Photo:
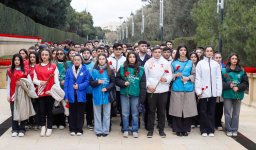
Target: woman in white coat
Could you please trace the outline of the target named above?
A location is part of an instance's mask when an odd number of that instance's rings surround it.
[[[204,51],[205,57],[200,61],[199,61],[196,67],[196,71],[195,90],[197,95],[200,99],[199,98],[200,110],[200,130],[203,137],[209,136],[212,137],[214,136],[215,120],[215,112],[216,98],[221,96],[222,90],[222,84],[221,71],[220,67],[218,63],[212,59],[214,52],[213,48],[209,46],[210,47],[206,47],[205,52]]]

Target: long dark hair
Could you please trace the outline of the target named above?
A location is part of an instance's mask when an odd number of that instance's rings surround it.
[[[134,66],[134,74],[136,77],[139,73],[140,69],[140,67],[138,59],[138,55],[133,51],[129,51],[131,52],[128,52],[126,59],[126,61],[124,63],[124,72],[127,72],[129,65],[130,65],[129,58],[130,55],[135,55],[136,60]]]
[[[191,57],[193,55],[195,55],[197,59],[196,63],[194,64],[197,65],[197,64],[200,60],[200,59],[197,53],[196,52],[192,52],[188,55]],[[190,59],[190,58],[189,57],[189,59]]]
[[[39,62],[39,60],[38,53],[34,52],[30,52],[28,57],[29,63],[30,66],[31,64],[30,55],[35,55],[36,59],[36,62],[34,63],[38,64]]]
[[[227,65],[230,66],[231,66],[231,57],[236,56],[237,58],[237,62],[236,66],[242,67],[240,65],[240,59],[238,55],[234,53],[235,54],[231,54],[228,58]]]
[[[25,49],[20,49],[19,51],[19,55],[21,51],[24,51],[26,55],[26,59],[28,59],[28,51]],[[23,59],[23,61],[24,61],[24,60]]]
[[[94,66],[94,69],[98,68],[99,64],[99,58],[100,56],[104,56],[106,60],[107,70],[109,78],[112,74],[111,68],[110,67],[108,63],[107,56],[104,54],[100,54],[97,56],[97,60]]]
[[[18,57],[20,61],[20,65],[21,71],[25,73],[24,64],[22,56],[19,54],[14,54],[12,58],[11,72],[12,74],[14,71],[15,67],[15,63],[14,62],[16,57]]]
[[[189,55],[187,46],[185,45],[182,45],[178,46],[176,54],[174,60],[178,60],[180,57],[180,53],[179,52],[181,48],[185,48],[186,50],[186,58],[189,59]]]

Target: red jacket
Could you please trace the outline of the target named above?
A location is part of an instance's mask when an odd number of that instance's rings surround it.
[[[15,96],[16,82],[19,81],[20,78],[27,78],[27,75],[25,71],[25,73],[20,70],[18,70],[14,69],[14,72],[11,72],[11,69],[8,69],[7,74],[9,76],[10,80],[10,95],[11,101],[12,103],[15,99]]]
[[[37,76],[37,79],[41,81],[47,81],[47,84],[44,86],[38,86],[38,96],[40,97],[49,96],[51,95],[46,94],[46,92],[51,90],[51,89],[54,84],[54,73],[56,68],[57,68],[55,64],[54,63],[50,63],[45,66],[40,65],[42,64],[37,64],[35,67],[35,72]]]

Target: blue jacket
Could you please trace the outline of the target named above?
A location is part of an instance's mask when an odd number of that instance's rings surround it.
[[[184,62],[178,60],[174,60],[171,65],[173,70],[174,74],[176,74],[180,72],[185,77],[189,77],[191,75],[192,67],[193,69],[193,64],[191,60],[184,61]],[[177,77],[174,81],[172,85],[172,90],[176,92],[192,92],[194,89],[194,83],[189,80],[187,83],[183,83],[182,78],[183,77]],[[179,66],[181,67],[178,67]]]
[[[93,101],[94,105],[99,105],[108,104],[109,102],[109,93],[115,85],[115,77],[113,71],[112,74],[109,78],[106,68],[103,72],[104,73],[100,73],[98,66],[97,68],[92,70],[92,73],[90,83],[92,87]],[[98,84],[98,80],[104,80],[104,84]],[[102,88],[106,88],[107,90],[106,92],[102,92]]]
[[[65,95],[65,99],[68,99],[69,103],[74,103],[75,101],[75,91],[77,95],[77,101],[85,103],[86,101],[86,88],[87,88],[89,84],[90,76],[89,71],[85,68],[87,67],[83,65],[78,73],[78,75],[76,79],[75,76],[74,76],[72,68],[73,66],[68,68],[67,72],[66,70],[66,75],[64,87]],[[76,82],[78,84],[78,88],[76,91],[73,87],[73,86]]]
[[[89,71],[90,75],[91,76],[93,68],[95,63],[92,61],[91,62],[87,64],[85,62],[84,66],[85,65],[87,70]],[[91,94],[92,94],[92,88],[90,84],[86,89],[86,93]]]

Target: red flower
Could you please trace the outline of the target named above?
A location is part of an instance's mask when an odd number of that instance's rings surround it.
[[[112,65],[112,61],[109,61],[109,65]]]
[[[105,71],[102,69],[100,69],[99,72],[101,74]]]
[[[202,88],[202,92],[203,91],[206,89]]]
[[[164,70],[165,73],[169,73],[169,71],[168,70]]]
[[[206,90],[208,87],[209,86],[206,86]]]
[[[64,106],[67,108],[69,108],[69,104],[68,103]]]
[[[124,75],[125,77],[129,76],[130,73],[129,72],[125,72]]]
[[[225,77],[228,78],[229,78],[229,75],[228,74],[224,74]]]
[[[180,69],[180,66],[177,66],[176,69],[176,71]]]

